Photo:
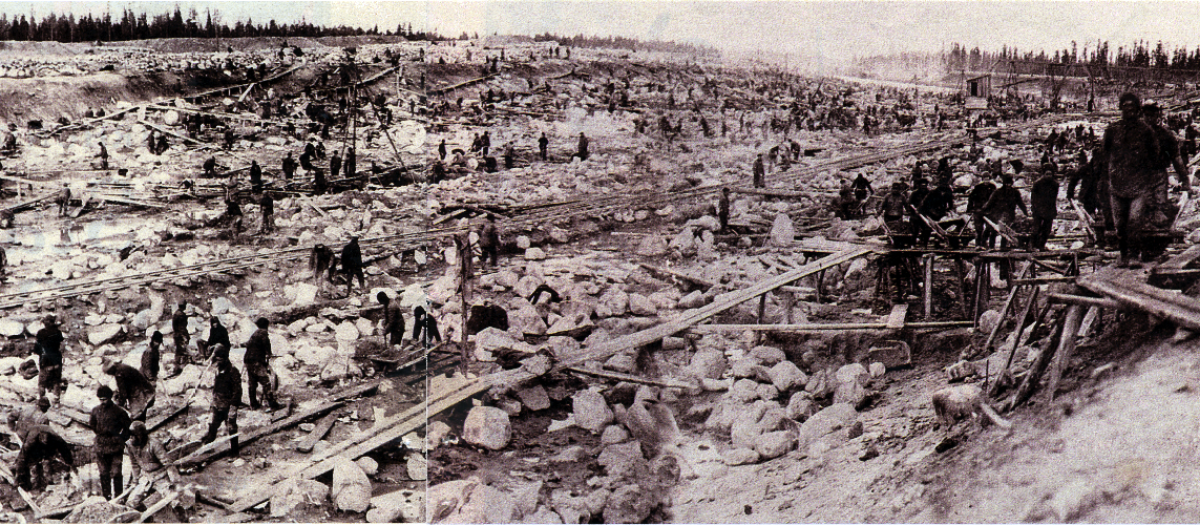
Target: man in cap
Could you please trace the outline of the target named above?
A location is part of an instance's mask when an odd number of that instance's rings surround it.
[[[208,443],[215,441],[221,424],[225,423],[230,437],[238,434],[237,419],[237,411],[242,402],[241,372],[230,363],[227,354],[213,357],[217,360],[217,372],[212,391],[212,418],[203,442]],[[230,439],[230,451],[236,457],[240,452],[239,442],[237,436]]]
[[[498,256],[501,242],[498,229],[495,220],[495,215],[488,213],[487,220],[480,231],[479,238],[479,245],[481,249],[481,267],[486,266],[490,263],[493,266],[499,266]]]
[[[39,356],[38,397],[45,397],[47,390],[53,392],[56,399],[62,395],[65,385],[62,379],[62,362],[61,345],[64,339],[63,335],[57,324],[56,317],[52,314],[46,316],[43,321],[43,327],[37,332],[34,350]]]
[[[440,343],[442,339],[439,332],[436,320],[431,313],[427,313],[423,306],[419,305],[414,307],[414,317],[413,340],[423,348],[427,350],[430,346],[430,341],[435,340]]]
[[[143,353],[141,359],[141,372],[149,381],[156,381],[160,367],[161,349],[164,339],[162,332],[156,330],[151,336],[147,349]]]
[[[146,412],[153,404],[155,396],[155,386],[138,370],[130,366],[114,360],[105,359],[102,365],[102,371],[114,378],[117,387],[113,398],[115,403],[122,407],[127,409],[133,420],[144,421],[146,417]]]
[[[123,490],[122,475],[122,462],[125,442],[129,436],[130,419],[127,413],[112,402],[113,392],[107,385],[101,385],[97,391],[97,397],[101,403],[91,410],[89,425],[96,435],[95,444],[95,451],[102,493],[106,500],[120,494]]]
[[[161,441],[151,436],[145,424],[141,422],[134,422],[130,429],[130,436],[126,444],[126,451],[131,459],[131,475],[130,484],[134,487],[130,492],[127,502],[132,508],[139,508],[152,489],[163,496],[170,491],[171,485],[180,481],[180,474],[169,457]]]
[[[250,407],[257,410],[260,406],[256,393],[258,385],[263,385],[263,396],[272,410],[277,410],[282,407],[276,401],[271,380],[271,374],[269,361],[272,356],[271,344],[268,331],[269,321],[265,318],[258,318],[255,323],[258,328],[246,343],[246,352],[243,360],[245,365],[248,378]]]
[[[229,337],[228,330],[220,321],[219,317],[214,315],[210,320],[210,331],[207,340],[205,340],[201,350],[201,359],[208,359],[216,345],[222,345],[227,349],[232,346]]]
[[[1122,118],[1110,124],[1105,130],[1102,141],[1102,155],[1104,160],[1120,254],[1117,267],[1141,266],[1136,260],[1141,250],[1141,235],[1148,209],[1152,204],[1161,152],[1161,147],[1155,131],[1141,119],[1141,104],[1137,95],[1127,92],[1118,97]]]
[[[1174,168],[1177,178],[1185,192],[1191,193],[1191,186],[1187,166],[1183,159],[1179,142],[1173,132],[1163,125],[1163,111],[1156,101],[1147,101],[1143,106],[1143,114],[1146,122],[1154,131],[1160,147],[1160,153],[1155,168],[1155,177],[1153,207],[1155,217],[1164,216],[1159,219],[1162,226],[1167,226],[1166,215],[1175,215],[1167,212],[1172,206],[1168,199],[1168,168]],[[1147,261],[1147,254],[1143,252],[1143,262]]]
[[[981,249],[990,249],[994,239],[995,234],[986,223],[984,219],[984,206],[988,201],[997,188],[991,180],[991,175],[989,171],[985,170],[980,173],[981,181],[974,186],[968,194],[967,203],[967,211],[972,214],[976,237],[976,246]]]

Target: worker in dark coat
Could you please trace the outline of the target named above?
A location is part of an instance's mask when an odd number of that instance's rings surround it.
[[[730,215],[730,191],[728,187],[722,187],[718,203],[718,218],[720,226],[720,232],[725,232],[728,228],[728,223]]]
[[[238,434],[237,419],[237,411],[242,402],[242,388],[240,371],[230,363],[227,357],[228,347],[225,347],[226,357],[217,360],[217,372],[212,391],[212,418],[203,442],[208,443],[215,441],[221,423],[226,423],[228,433],[232,436]],[[234,436],[230,441],[230,451],[235,456],[240,454],[239,440]]]
[[[330,159],[330,176],[336,179],[341,173],[342,163],[342,159],[338,151],[335,151]]]
[[[88,425],[95,433],[95,451],[102,493],[106,500],[120,494],[123,490],[122,475],[122,463],[125,442],[129,436],[130,419],[127,413],[112,402],[113,392],[108,386],[99,386],[97,393],[100,404],[91,411]]]
[[[262,170],[256,160],[252,160],[252,164],[249,170],[249,175],[252,187],[252,191],[255,193],[261,193],[263,185]]]
[[[149,342],[148,347],[143,353],[141,359],[141,372],[149,381],[156,381],[160,369],[161,347],[164,341],[163,333],[156,330],[152,335]]]
[[[926,195],[918,209],[921,214],[935,222],[942,220],[954,206],[953,191],[950,187],[950,182],[948,178],[943,178],[937,187]],[[922,246],[927,245],[933,229],[926,227],[921,229],[918,241]]]
[[[310,266],[313,270],[313,278],[320,287],[322,274],[329,272],[336,267],[335,261],[336,257],[333,250],[322,244],[316,244],[313,249],[310,256]]]
[[[548,161],[548,145],[549,141],[543,132],[538,140],[539,155],[542,161]],[[444,154],[442,156],[444,159]]]
[[[585,135],[582,131],[579,136],[578,147],[576,155],[580,158],[581,161],[586,161],[589,156],[589,141]]]
[[[344,178],[353,178],[356,174],[356,153],[354,148],[350,147],[347,151],[344,162]]]
[[[149,407],[153,405],[155,396],[155,386],[138,370],[128,365],[115,361],[106,360],[102,365],[102,371],[115,379],[116,388],[113,399],[115,403],[128,411],[132,419],[138,421],[144,421]]]
[[[287,155],[282,161],[282,170],[286,180],[291,180],[293,177],[297,167],[296,162],[292,155],[292,152],[288,151]]]
[[[172,323],[175,357],[175,370],[172,375],[177,375],[182,372],[183,367],[190,363],[190,355],[188,351],[187,346],[190,341],[190,334],[188,330],[188,315],[186,312],[186,302],[181,301],[176,307],[174,314],[172,316]]]
[[[248,382],[250,407],[255,410],[261,407],[257,395],[257,388],[260,384],[263,388],[263,396],[272,410],[277,410],[282,407],[277,403],[271,380],[271,373],[269,361],[272,356],[271,345],[268,332],[269,320],[260,317],[255,323],[258,328],[246,343],[246,352],[243,360],[246,367]]]
[[[481,229],[479,237],[479,245],[481,249],[481,267],[486,266],[491,261],[492,266],[499,266],[498,256],[501,243],[499,234],[494,215],[489,214],[486,222]]]
[[[1005,173],[1001,178],[1001,187],[995,190],[983,208],[983,215],[994,223],[1010,226],[1014,223],[1016,209],[1020,209],[1023,215],[1030,215],[1018,190],[1013,187],[1013,178]],[[1000,262],[1000,278],[1007,281],[1011,272],[1011,265],[1007,259]],[[1001,250],[1006,251],[1012,248],[1007,239],[1001,237]]]
[[[757,155],[752,167],[752,183],[755,188],[760,188],[765,187],[765,170],[761,153]]]
[[[208,360],[217,345],[222,345],[228,349],[231,345],[227,328],[222,324],[217,316],[210,317],[210,330],[207,339],[198,341],[199,356],[201,360]]]
[[[1117,267],[1140,266],[1141,239],[1148,212],[1152,204],[1160,163],[1161,149],[1157,135],[1152,128],[1141,119],[1141,101],[1134,93],[1125,93],[1118,97],[1122,118],[1106,127],[1102,142],[1102,154],[1107,179],[1120,256]]]
[[[359,244],[357,235],[352,235],[350,240],[343,248],[341,255],[341,259],[342,269],[347,279],[347,296],[351,294],[353,278],[357,276],[361,287],[365,288],[365,276],[363,270],[363,263],[361,249]]]
[[[902,183],[896,182],[891,185],[888,195],[885,195],[879,206],[879,212],[884,223],[891,229],[897,232],[902,229],[903,220],[907,203]]]
[[[1057,215],[1057,200],[1059,185],[1053,171],[1046,170],[1043,174],[1033,185],[1031,189],[1030,204],[1031,213],[1034,223],[1034,231],[1030,241],[1032,250],[1044,250],[1046,243],[1051,235],[1053,228],[1053,222]]]
[[[22,437],[22,445],[17,457],[14,472],[18,487],[28,490],[45,487],[48,483],[45,477],[44,463],[58,457],[70,467],[72,473],[78,478],[78,471],[74,463],[74,457],[71,446],[50,427],[44,424],[30,426],[24,430]],[[31,478],[31,470],[37,480],[36,485]]]
[[[869,180],[861,173],[859,173],[852,183],[855,198],[861,203],[870,195],[873,195],[873,189]]]
[[[984,207],[996,189],[995,184],[991,182],[989,175],[984,172],[982,181],[975,185],[968,194],[967,211],[972,214],[976,237],[976,246],[982,249],[989,249],[993,244],[996,233],[984,222]]]
[[[405,321],[398,301],[392,301],[385,292],[380,291],[377,295],[377,299],[383,306],[384,311],[383,326],[383,333],[388,344],[393,346],[402,344],[405,327]]]
[[[274,201],[269,193],[265,193],[260,200],[260,206],[262,217],[262,223],[260,229],[260,233],[267,233],[273,231],[274,225],[274,221],[273,217],[274,213]]]
[[[62,379],[62,360],[61,347],[64,337],[57,324],[56,317],[52,314],[46,316],[43,321],[43,328],[39,329],[35,337],[36,341],[34,348],[39,357],[38,397],[45,397],[47,390],[53,392],[57,398],[61,396],[65,386]]]

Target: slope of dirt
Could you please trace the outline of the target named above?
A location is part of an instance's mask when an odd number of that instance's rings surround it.
[[[158,97],[174,97],[188,92],[187,82],[182,76],[169,73],[157,73],[129,76],[108,72],[102,72],[85,76],[17,79],[0,78],[0,119],[23,126],[30,120],[54,121],[64,115],[73,120],[78,119],[89,109],[114,106],[117,101],[136,103]]]

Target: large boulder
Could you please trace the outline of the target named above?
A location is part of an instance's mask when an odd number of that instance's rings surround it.
[[[618,487],[607,499],[603,512],[603,523],[644,523],[659,501],[658,491],[652,490],[647,490],[636,484]]]
[[[410,523],[422,521],[424,508],[424,491],[398,490],[372,498],[371,507],[366,516],[367,523],[401,523],[406,522]]]
[[[635,293],[629,295],[629,312],[635,315],[646,316],[652,316],[657,315],[658,307],[649,297]]]
[[[636,254],[643,257],[660,257],[668,252],[668,241],[663,237],[656,235],[648,235],[643,238],[636,250]]]
[[[764,459],[772,459],[781,456],[789,451],[796,441],[794,434],[790,431],[774,431],[765,433],[757,437],[754,443],[754,450]]]
[[[475,349],[475,356],[477,360],[486,362],[495,361],[495,355],[500,352],[517,351],[530,354],[536,353],[536,348],[526,343],[516,340],[511,333],[499,330],[493,327],[489,327],[474,335]]]
[[[332,497],[337,509],[352,512],[366,512],[370,506],[371,495],[372,491],[371,484],[367,476],[359,466],[351,460],[340,455],[334,465],[331,492]]]
[[[479,484],[469,494],[466,500],[458,509],[456,513],[447,517],[444,521],[448,523],[509,523],[518,517],[516,503],[513,497],[506,492],[487,485]]]
[[[0,322],[0,335],[3,335],[7,337],[15,337],[19,336],[24,332],[25,328],[21,322],[10,319],[2,319]]]
[[[597,316],[602,318],[626,315],[629,309],[629,295],[619,288],[614,286],[605,291],[600,297],[597,302],[595,310]]]
[[[613,413],[600,393],[590,389],[581,391],[572,396],[572,402],[575,425],[595,433],[601,432],[607,424],[613,421]]]
[[[781,392],[786,392],[794,388],[802,388],[807,378],[803,372],[795,364],[790,361],[784,360],[771,367],[767,372],[774,386]]]
[[[636,473],[640,466],[644,466],[646,462],[641,446],[638,441],[629,441],[629,442],[610,445],[604,448],[597,458],[597,462],[604,467],[606,475],[618,478],[623,477],[627,474]]]
[[[510,301],[508,310],[509,332],[519,336],[530,335],[544,335],[549,327],[536,308],[524,298],[518,297]]]
[[[270,516],[274,518],[279,518],[287,516],[297,507],[301,505],[321,506],[330,496],[330,487],[318,481],[296,477],[283,480],[273,491],[269,502]]]
[[[465,421],[462,436],[464,440],[471,444],[483,447],[492,450],[499,450],[507,446],[511,438],[511,426],[508,414],[499,408],[483,406],[478,406],[471,409]]]
[[[801,425],[797,438],[798,443],[802,450],[815,440],[843,428],[847,428],[857,420],[858,414],[853,405],[843,403],[835,403],[812,416]]]
[[[728,367],[728,363],[724,352],[714,348],[702,348],[695,353],[692,358],[689,366],[691,374],[698,378],[719,379],[725,372]]]
[[[88,331],[88,342],[94,346],[98,346],[111,340],[123,331],[122,325],[113,323],[107,323],[98,326]]]
[[[795,242],[795,230],[793,222],[787,214],[783,213],[778,213],[775,218],[769,236],[769,241],[770,245],[780,247],[789,247]]]

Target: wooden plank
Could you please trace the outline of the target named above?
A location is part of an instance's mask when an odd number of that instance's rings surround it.
[[[1046,297],[1052,302],[1085,306],[1096,308],[1120,309],[1123,306],[1117,301],[1105,298],[1089,297],[1069,294],[1051,293]]]
[[[134,523],[142,523],[169,505],[173,503],[180,497],[181,493],[177,491],[175,491],[163,496],[162,499],[157,502],[142,513]]]
[[[365,394],[378,387],[382,380],[375,380],[330,396],[328,400],[313,408],[255,430],[247,434],[239,433],[240,445],[244,446],[258,439],[299,423],[307,419],[324,413],[346,404],[346,399]],[[212,459],[229,450],[229,443],[227,439],[213,442],[176,461],[174,465],[181,466],[201,463]]]
[[[1156,273],[1160,270],[1180,270],[1185,268],[1190,264],[1200,258],[1200,245],[1192,245],[1183,252],[1171,258],[1151,270]]]
[[[878,322],[874,323],[827,323],[819,324],[815,323],[801,324],[725,324],[695,325],[685,330],[696,333],[716,333],[745,331],[768,332],[793,332],[797,333],[827,331],[859,331],[886,330],[890,328],[887,323]],[[911,322],[904,324],[903,328],[921,329],[934,328],[949,328],[971,326],[972,321],[945,321]]]
[[[900,330],[904,328],[906,318],[909,305],[906,303],[900,303],[893,306],[885,324],[885,328],[888,330]]]
[[[696,284],[703,286],[707,288],[712,288],[718,286],[718,283],[699,277],[694,276],[684,273],[644,263],[638,264],[648,270],[658,273],[675,277]]]
[[[1063,372],[1067,365],[1074,351],[1082,317],[1083,307],[1079,305],[1071,305],[1067,311],[1062,337],[1059,342],[1059,347],[1050,366],[1050,375],[1047,390],[1047,401],[1053,401]]]
[[[170,421],[182,414],[186,413],[190,407],[190,401],[173,410],[167,414],[156,418],[147,425],[148,432],[152,433]]]
[[[1090,275],[1078,278],[1078,284],[1089,291],[1112,298],[1123,305],[1141,310],[1169,320],[1189,330],[1200,331],[1200,300],[1174,292],[1160,289],[1138,281],[1140,274],[1134,271],[1114,268],[1104,268]]]
[[[619,373],[601,370],[595,370],[583,367],[572,367],[567,370],[575,373],[619,381],[658,386],[666,388],[675,388],[690,389],[699,386],[693,383],[672,378],[654,379],[628,374]]]
[[[332,413],[327,415],[318,422],[313,430],[296,446],[296,450],[303,453],[310,453],[318,442],[328,433],[336,422],[338,417],[336,413]]]
[[[932,317],[933,275],[933,264],[934,256],[931,254],[927,254],[923,256],[924,262],[924,288],[923,292],[924,314],[926,321]]]

